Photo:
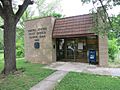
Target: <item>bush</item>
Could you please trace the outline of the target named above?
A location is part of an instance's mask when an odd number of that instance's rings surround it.
[[[24,57],[24,49],[20,47],[18,47],[16,51],[16,57],[20,58],[23,57]]]
[[[16,57],[20,58],[23,57],[24,57],[24,44],[23,40],[20,39],[16,41]]]
[[[109,58],[113,61],[114,61],[117,53],[118,53],[119,49],[119,47],[117,45],[117,39],[111,39],[113,40],[109,40],[108,44],[108,48]]]

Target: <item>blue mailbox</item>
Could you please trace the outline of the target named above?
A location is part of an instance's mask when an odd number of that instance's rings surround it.
[[[89,50],[89,63],[96,63],[96,50]]]

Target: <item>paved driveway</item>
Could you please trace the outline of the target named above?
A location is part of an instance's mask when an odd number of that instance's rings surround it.
[[[87,63],[72,62],[57,62],[53,63],[49,65],[47,65],[44,67],[42,68],[47,68],[57,70],[68,71],[81,72],[90,73],[104,75],[105,75],[120,76],[120,68],[109,68],[99,67],[95,65],[90,65]]]

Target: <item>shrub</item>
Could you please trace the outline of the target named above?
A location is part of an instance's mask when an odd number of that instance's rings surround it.
[[[16,41],[16,57],[20,58],[23,57],[24,57],[24,44],[23,40],[20,39]]]
[[[113,61],[114,61],[117,53],[118,53],[119,49],[119,47],[117,45],[117,39],[111,39],[113,40],[109,40],[108,44],[108,48],[109,58]]]

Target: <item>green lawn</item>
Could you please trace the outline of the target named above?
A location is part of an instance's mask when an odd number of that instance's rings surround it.
[[[71,73],[67,74],[67,76],[65,76],[63,80],[56,86],[55,90],[120,90],[120,77],[103,76],[88,74],[80,73],[70,72]]]
[[[31,87],[37,83],[42,80],[46,77],[54,72],[53,70],[46,69],[40,68],[44,65],[36,64],[26,63],[24,59],[17,59],[17,65],[18,69],[20,69],[18,73],[17,71],[15,75],[10,75],[6,77],[5,77],[2,75],[0,75],[0,90],[29,90],[30,88]],[[0,71],[3,69],[3,59],[2,61],[1,57],[3,57],[3,55],[0,55]],[[20,71],[24,71],[25,72],[20,72]]]

